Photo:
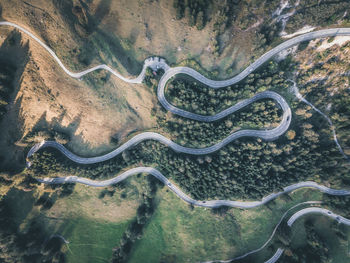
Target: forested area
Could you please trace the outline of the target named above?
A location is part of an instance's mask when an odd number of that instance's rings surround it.
[[[282,259],[284,261],[282,262],[291,263],[307,262],[314,263],[327,263],[332,262],[330,252],[330,248],[329,244],[330,240],[324,240],[320,235],[315,229],[314,222],[311,220],[305,220],[304,227],[306,235],[306,243],[302,246],[291,248],[287,248]],[[286,242],[285,238],[283,242]]]
[[[337,0],[339,1],[327,0],[320,1],[316,0],[301,0],[297,9],[297,11],[288,21],[285,29],[289,32],[293,32],[297,29],[301,28],[306,25],[323,27],[338,23],[338,21],[342,20],[348,24],[350,19],[350,15],[347,11],[350,7],[349,1],[345,0]]]
[[[350,152],[350,91],[348,87],[349,83],[349,57],[348,52],[350,49],[350,43],[349,43],[342,46],[343,47],[334,46],[325,50],[313,53],[308,59],[312,61],[312,65],[300,70],[300,74],[297,79],[300,92],[312,103],[332,120],[334,126],[335,126],[338,139],[345,153],[349,156]],[[323,41],[326,42],[330,42],[334,39],[329,39],[329,41]],[[305,53],[310,53],[308,48]],[[320,46],[322,42],[321,42],[316,46]]]
[[[175,16],[177,20],[184,18],[187,22],[189,26],[196,26],[198,30],[200,30],[204,28],[206,24],[209,10],[208,9],[208,5],[213,1],[211,0],[174,0],[173,2],[173,6],[175,10]]]
[[[61,174],[78,175],[95,179],[103,179],[110,178],[118,174],[121,170],[134,166],[155,166],[166,176],[172,179],[186,192],[195,198],[202,200],[215,198],[226,199],[257,199],[290,184],[306,180],[312,180],[322,183],[326,182],[337,186],[349,182],[349,168],[344,166],[344,160],[331,138],[331,134],[326,120],[317,114],[308,106],[296,100],[291,100],[290,105],[294,113],[291,126],[288,132],[277,140],[272,142],[267,142],[257,138],[242,138],[231,143],[213,154],[202,156],[194,156],[176,153],[162,144],[152,141],[143,142],[111,160],[102,163],[90,165],[78,165],[68,160],[59,153],[53,150],[47,149],[34,155],[31,169],[27,172],[37,175],[53,175],[58,172]],[[278,108],[272,105],[266,106],[269,102],[260,102],[235,115],[211,124],[190,121],[186,119],[165,112],[159,105],[155,107],[154,113],[158,121],[160,129],[165,129],[174,140],[184,144],[189,143],[198,147],[208,146],[230,134],[232,127],[237,124],[229,119],[243,117],[246,121],[256,113],[255,123],[257,130],[259,125],[264,124],[264,119],[273,120],[278,116]],[[260,82],[265,83],[265,79],[271,76],[262,77],[256,73]],[[285,85],[281,85],[279,91],[287,93]],[[255,108],[260,109],[250,115],[246,115]],[[204,100],[200,105],[206,105]],[[193,94],[198,91],[194,89]]]
[[[216,56],[220,56],[226,44],[224,35],[229,32],[234,36],[239,32],[255,29],[254,34],[255,39],[254,43],[256,51],[255,54],[262,54],[267,48],[279,41],[281,32],[292,33],[306,25],[317,27],[323,27],[341,23],[347,25],[350,23],[350,15],[346,10],[350,8],[350,3],[346,0],[340,0],[336,1],[328,0],[321,1],[317,0],[290,0],[285,7],[280,0],[262,1],[255,0],[251,1],[243,1],[239,0],[229,1],[195,0],[173,0],[174,16],[177,19],[181,19],[189,25],[201,30],[209,23],[211,24],[211,43],[210,41],[211,52]]]
[[[338,214],[340,214],[347,218],[350,218],[350,196],[337,196],[325,195],[323,200],[325,204],[326,205],[333,211]]]
[[[272,61],[268,63],[260,70],[251,74],[241,82],[231,86],[218,89],[213,89],[196,82],[180,76],[170,83],[166,89],[165,95],[172,104],[188,111],[203,115],[213,115],[231,106],[244,99],[253,97],[256,93],[268,90],[287,90],[290,84],[287,80],[289,72],[295,67],[288,59],[278,64]],[[164,113],[159,106],[154,108],[153,113],[156,115],[158,124],[180,144],[189,146],[202,147],[211,145],[223,139],[236,130],[244,128],[255,129],[270,129],[279,125],[282,113],[279,107],[274,100],[264,99],[251,104],[237,112],[215,122],[209,123],[200,122],[184,118],[168,113]]]
[[[143,142],[109,161],[91,165],[79,165],[71,161],[55,150],[49,148],[38,152],[32,158],[32,167],[24,172],[15,187],[29,192],[33,185],[37,185],[36,177],[75,175],[99,180],[111,178],[132,167],[143,166],[154,166],[192,197],[199,200],[218,199],[258,199],[285,186],[305,180],[311,180],[337,188],[350,185],[349,168],[333,142],[327,121],[304,104],[288,98],[293,114],[292,123],[287,133],[275,141],[269,142],[256,138],[242,138],[231,143],[219,151],[209,155],[195,156],[176,153],[162,144],[152,141]],[[205,115],[213,115],[233,105],[242,99],[249,98],[265,90],[274,90],[290,97],[287,91],[291,84],[287,81],[295,67],[287,60],[281,63],[270,62],[238,84],[215,91],[181,75],[169,84],[166,94],[172,104],[189,111]],[[159,103],[154,107],[153,114],[157,121],[159,131],[180,144],[193,147],[207,147],[221,140],[238,129],[271,129],[279,124],[281,111],[274,101],[266,99],[257,102],[221,120],[211,123],[203,123],[183,118],[164,111]],[[344,69],[348,70],[348,58],[332,54],[329,50],[317,55],[318,60],[313,68],[299,75],[302,93],[330,116],[336,127],[338,137],[346,153],[350,155],[350,97],[348,73]],[[30,219],[25,231],[20,231],[14,220],[13,208],[7,203],[6,198],[0,199],[0,262],[64,262],[65,258],[61,250],[62,240],[46,233],[40,221]],[[259,21],[260,15],[255,14],[254,4],[260,1],[221,1],[217,3],[211,0],[174,0],[173,6],[176,12],[176,19],[180,19],[201,31],[212,20],[211,51],[216,55],[220,55],[220,38],[230,26],[237,26],[239,30],[247,30]],[[289,20],[286,27],[286,31],[294,31],[306,24],[314,26],[328,26],[342,20],[350,24],[350,16],[344,11],[349,9],[349,2],[344,0],[336,1],[301,0],[296,12]],[[132,246],[142,235],[143,229],[154,212],[157,180],[149,175],[136,218],[127,229],[113,255],[113,262],[125,262]],[[330,262],[329,247],[309,221],[305,224],[307,243],[305,247],[286,251],[285,262]],[[6,112],[10,100],[16,67],[2,62],[0,66],[0,121]],[[257,45],[262,51],[275,42],[281,30],[281,24],[273,22],[269,11],[264,10],[267,19],[257,26]],[[35,143],[45,139],[66,144],[70,139],[64,134],[51,130],[47,131],[33,131],[24,138],[23,143]],[[350,199],[346,197],[324,196],[325,204],[346,217],[350,217]],[[15,178],[0,172],[1,196],[12,187]],[[325,79],[312,81],[312,75],[328,75],[336,70],[338,64],[342,66],[342,76],[331,81]],[[43,193],[34,205],[47,209],[55,202],[51,195]],[[74,51],[79,53],[79,61],[88,65],[92,43]],[[155,89],[159,75],[155,78],[149,69],[144,82]],[[72,185],[52,186],[57,194],[70,194]],[[102,85],[109,79],[103,72],[96,85]],[[279,4],[279,0],[263,7],[273,11]],[[339,237],[345,239],[341,231],[335,230]],[[81,15],[81,11],[75,9],[74,15]],[[210,8],[216,3],[215,13]]]
[[[273,61],[268,62],[265,66],[257,71],[250,74],[243,80],[240,82],[231,86],[217,89],[214,89],[194,80],[194,79],[188,77],[178,76],[172,82],[167,85],[165,92],[166,97],[171,104],[188,111],[203,115],[213,115],[231,106],[244,99],[253,97],[256,93],[266,91],[264,90],[286,89],[290,86],[290,82],[287,80],[291,72],[294,68],[294,65],[289,60],[278,63]]]
[[[185,192],[194,198],[199,200],[218,199],[258,199],[274,191],[279,191],[285,186],[302,181],[310,180],[336,188],[350,185],[349,167],[333,142],[331,132],[327,121],[310,107],[291,96],[290,88],[292,84],[286,80],[292,77],[292,72],[298,67],[288,59],[280,63],[270,62],[238,84],[218,90],[214,90],[183,76],[174,79],[166,88],[166,95],[172,104],[189,111],[205,115],[212,115],[233,105],[243,99],[251,97],[258,92],[266,90],[274,90],[287,99],[293,112],[292,123],[287,133],[273,142],[264,141],[258,138],[242,138],[231,143],[219,151],[209,155],[195,156],[176,153],[162,144],[152,141],[143,142],[112,159],[105,162],[91,165],[80,165],[70,161],[54,149],[42,149],[32,157],[32,167],[26,171],[30,182],[30,176],[36,177],[74,175],[100,180],[111,178],[132,167],[143,166],[154,166],[173,181]],[[159,103],[153,108],[153,114],[157,121],[159,130],[164,132],[173,140],[183,145],[195,147],[205,147],[216,143],[241,128],[270,129],[280,122],[281,111],[273,100],[261,100],[221,120],[211,123],[202,123],[177,116],[165,111]],[[330,66],[339,63],[345,67],[342,58],[332,55],[328,51],[317,55],[319,59],[316,66],[299,75],[302,93],[308,98],[317,98],[313,102],[329,113],[346,150],[349,146],[348,126],[350,111],[348,98],[349,94],[347,87],[348,79],[347,74],[332,82],[309,81],[313,74],[329,74]],[[126,260],[134,242],[141,237],[143,228],[152,214],[154,207],[155,179],[150,176],[148,188],[143,196],[143,202],[137,212],[137,218],[128,228],[114,253],[114,262],[122,262]],[[286,251],[285,262],[329,262],[330,258],[327,245],[310,224],[305,224],[307,243],[304,247]],[[345,216],[349,215],[349,198],[325,196],[326,205]],[[145,83],[155,91],[160,75],[154,76],[148,69]],[[332,102],[332,108],[326,108]],[[323,102],[324,98],[331,101]],[[343,234],[338,230],[337,235]]]
[[[166,132],[170,134],[175,141],[182,145],[197,147],[202,147],[209,146],[218,142],[225,138],[235,131],[242,129],[271,129],[278,126],[281,120],[282,112],[275,101],[270,99],[264,99],[256,102],[235,113],[215,122],[204,123],[202,122],[171,115],[159,113],[157,115],[157,122]]]

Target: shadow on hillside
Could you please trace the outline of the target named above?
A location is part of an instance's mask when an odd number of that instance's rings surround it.
[[[32,142],[31,138],[38,136],[38,132],[48,132],[48,134],[54,135],[55,131],[61,134],[69,135],[70,139],[69,141],[74,141],[73,144],[68,144],[68,149],[73,152],[81,156],[90,157],[96,155],[92,152],[96,151],[96,147],[92,146],[91,143],[87,142],[84,137],[82,133],[76,133],[79,127],[81,122],[81,116],[77,116],[67,124],[63,124],[64,118],[67,112],[62,112],[59,116],[52,118],[49,122],[47,119],[47,113],[45,110],[40,117],[34,125],[30,132],[22,140],[23,142],[28,143],[28,149],[36,143],[43,139],[48,140],[56,141],[56,139],[52,136],[46,138],[42,138],[42,136],[37,137],[38,141]],[[109,150],[103,151],[102,153],[110,152]],[[98,154],[100,153],[97,149]],[[78,146],[78,148],[74,147]]]
[[[51,122],[47,121],[47,113],[46,111],[42,113],[42,114],[33,127],[31,133],[35,133],[41,131],[54,131],[66,134],[75,134],[76,131],[79,126],[81,121],[81,117],[79,116],[75,117],[68,125],[65,126],[61,124],[66,113],[64,110],[58,117],[56,117],[52,118]]]
[[[90,1],[79,0],[79,4],[73,5],[73,2],[61,0],[53,0],[54,5],[62,17],[67,23],[71,32],[80,37],[78,37],[80,48],[79,46],[78,61],[88,67],[92,62],[95,59],[103,63],[111,64],[114,56],[117,59],[130,74],[136,75],[140,73],[142,66],[131,54],[133,54],[133,47],[126,49],[123,46],[120,39],[116,36],[100,28],[100,25],[103,19],[108,15],[110,10],[111,0],[101,0],[92,15],[89,5]],[[102,52],[108,59],[107,61],[101,57],[100,52]]]
[[[110,10],[111,0],[102,0],[98,5],[95,11],[95,14],[92,15],[90,12],[90,9],[87,3],[81,0],[79,1],[85,12],[88,19],[88,22],[86,26],[86,29],[88,32],[90,34],[96,31],[102,20],[108,15]]]
[[[21,85],[23,72],[29,60],[30,56],[28,42],[23,43],[21,35],[18,31],[14,30],[7,37],[0,47],[0,83],[3,94],[2,95],[8,103],[5,113],[0,123],[1,134],[0,139],[0,170],[9,172],[10,173],[17,173],[23,169],[25,164],[24,160],[23,147],[14,144],[23,136],[23,113],[21,107],[23,96],[18,97],[17,95]]]

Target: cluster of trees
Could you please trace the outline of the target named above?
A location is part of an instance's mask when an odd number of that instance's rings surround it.
[[[317,181],[324,180],[339,180],[348,178],[349,169],[342,166],[343,160],[333,142],[328,140],[329,135],[328,131],[321,132],[319,138],[314,130],[314,126],[300,121],[293,124],[294,132],[293,136],[288,133],[288,139],[284,136],[273,142],[265,142],[260,139],[248,138],[235,141],[214,154],[202,156],[194,156],[176,153],[162,144],[152,141],[143,142],[113,159],[100,164],[83,166],[70,162],[60,154],[54,153],[49,149],[34,155],[31,173],[47,176],[56,172],[66,172],[70,174],[102,179],[114,176],[122,169],[134,165],[146,165],[155,166],[166,176],[170,177],[177,182],[183,190],[195,198],[202,200],[214,198],[232,199],[250,198],[257,199],[273,191],[279,190],[284,186],[304,180],[312,179]]]
[[[30,143],[36,143],[40,142],[44,140],[53,140],[59,143],[64,144],[68,143],[70,139],[69,135],[65,133],[56,131],[54,130],[42,130],[40,131],[33,131],[27,135],[26,136],[24,139],[25,142]]]
[[[220,141],[235,131],[243,128],[248,129],[271,129],[274,127],[278,126],[281,120],[282,111],[276,106],[276,102],[270,99],[266,99],[254,103],[235,113],[215,122],[203,123],[202,122],[189,119],[185,119],[171,114],[157,114],[157,123],[166,131],[171,134],[176,141],[182,145],[197,147],[202,147],[210,145]]]
[[[135,161],[130,158],[128,152],[124,152],[123,155],[120,155],[108,161],[101,163],[91,165],[83,166],[75,163],[64,157],[61,153],[54,149],[45,149],[44,151],[36,153],[31,160],[32,164],[31,168],[27,170],[28,174],[33,176],[42,175],[54,175],[58,173],[63,173],[73,175],[78,175],[83,176],[94,179],[105,179],[110,177],[114,175],[119,172],[122,168],[135,164]]]
[[[221,52],[221,37],[226,29],[232,29],[233,33],[235,29],[246,30],[257,27],[255,44],[257,53],[261,53],[277,39],[282,30],[282,20],[276,20],[276,16],[270,16],[279,8],[281,4],[279,0],[273,0],[266,2],[255,0],[247,2],[238,0],[228,1],[196,0],[174,0],[173,4],[176,19],[180,19],[185,18],[187,22],[190,26],[196,26],[200,31],[208,21],[213,21],[213,28],[210,45],[212,53],[216,56],[219,56]],[[345,12],[350,6],[350,3],[346,0],[342,0],[335,2],[331,0],[322,1],[314,0],[300,0],[299,5],[292,7],[296,9],[295,14],[290,16],[286,24],[285,31],[292,32],[301,28],[306,24],[316,26],[325,26],[335,24],[341,20],[348,24],[350,20],[350,15]],[[291,13],[291,8],[285,8],[281,14]],[[293,6],[296,1],[289,3]]]
[[[212,3],[212,1],[210,0],[174,0],[173,5],[174,9],[175,7],[176,14],[175,16],[177,20],[184,18],[187,20],[189,26],[196,26],[198,30],[202,30],[204,28],[207,21],[207,17],[206,12],[208,12],[208,5]]]
[[[215,56],[219,56],[221,52],[220,45],[220,37],[225,31],[232,23],[234,16],[234,12],[237,8],[235,1],[222,1],[216,3],[217,7],[217,11],[213,16],[214,23],[213,21],[213,35],[211,43],[210,43],[212,48],[212,52]]]
[[[257,35],[257,41],[261,51],[265,51],[269,46],[271,46],[276,39],[279,38],[279,35],[282,29],[282,23],[280,22],[276,22],[274,23],[268,24],[264,23],[259,29],[259,31]]]
[[[157,90],[158,82],[163,74],[164,72],[164,70],[162,69],[158,69],[157,71],[153,71],[151,68],[147,68],[146,71],[144,80],[143,80],[146,85],[150,88],[152,88],[155,93]]]
[[[344,12],[350,8],[350,3],[346,0],[335,1],[331,0],[325,0],[321,1],[315,0],[301,0],[297,9],[297,12],[292,16],[291,16],[286,25],[286,30],[289,32],[293,32],[297,29],[301,28],[305,25],[316,26],[320,26],[322,27],[337,23],[339,20],[343,19],[349,21],[350,15]]]
[[[323,200],[325,204],[326,205],[333,211],[342,215],[345,217],[349,218],[350,216],[350,196],[338,196],[324,195]]]
[[[305,231],[306,235],[306,244],[301,247],[286,250],[285,255],[283,258],[283,262],[290,263],[304,262],[317,263],[328,263],[332,262],[329,251],[329,247],[322,237],[318,234],[312,221],[307,219],[304,224]]]
[[[300,92],[313,104],[331,118],[332,121],[336,129],[338,139],[346,155],[350,155],[350,91],[348,88],[349,83],[348,70],[350,64],[348,63],[349,59],[348,51],[350,51],[350,42],[342,47],[334,46],[333,47],[320,52],[313,51],[313,55],[311,57],[313,60],[313,64],[312,68],[308,68],[300,71],[300,75],[298,79],[298,84]]]
[[[168,84],[165,95],[172,104],[184,109],[198,114],[207,115],[213,115],[231,106],[244,99],[250,98],[258,92],[273,89],[287,89],[291,83],[286,81],[287,77],[286,73],[279,70],[284,66],[270,60],[263,69],[251,74],[241,82],[229,87],[214,89],[204,85],[192,79],[181,79],[180,77]]]
[[[153,177],[149,176],[147,179],[147,183],[144,185],[143,189],[141,205],[138,207],[137,212],[136,219],[129,225],[127,229],[124,233],[121,239],[120,243],[118,247],[114,249],[112,262],[117,263],[127,262],[128,256],[130,252],[132,247],[136,240],[141,238],[144,226],[148,221],[152,215],[154,211],[155,201],[154,199],[158,188],[159,181]]]
[[[73,163],[51,149],[47,149],[34,155],[30,172],[36,175],[49,175],[58,172],[63,172],[74,175],[79,175],[96,179],[110,178],[126,167],[143,165],[156,166],[164,175],[172,178],[188,193],[198,199],[221,198],[225,199],[250,198],[256,199],[274,191],[280,190],[284,186],[304,180],[313,180],[321,182],[326,180],[330,183],[349,183],[349,167],[344,166],[344,160],[333,142],[325,119],[318,115],[308,106],[300,102],[295,101],[290,103],[292,110],[295,114],[289,131],[274,142],[267,142],[257,138],[242,138],[233,142],[217,152],[204,156],[194,156],[176,153],[162,144],[152,141],[143,142],[120,155],[106,162],[92,165],[80,165]],[[161,128],[167,130],[173,137],[172,139],[180,143],[202,147],[208,146],[225,137],[232,132],[232,128],[238,122],[242,129],[246,123],[258,129],[267,123],[272,123],[278,121],[279,111],[272,101],[263,101],[255,103],[248,108],[215,123],[203,123],[193,121],[167,113],[159,106],[155,108],[155,115]],[[256,83],[265,83],[266,79],[259,77]],[[284,84],[280,88],[285,90]],[[264,120],[261,115],[266,115]]]

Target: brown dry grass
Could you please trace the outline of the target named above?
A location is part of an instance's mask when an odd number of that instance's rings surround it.
[[[241,30],[233,29],[228,29],[223,40],[224,47],[223,52],[219,58],[215,57],[210,50],[210,43],[213,36],[213,22],[210,22],[203,30],[199,31],[195,28],[188,26],[184,19],[180,20],[174,20],[174,11],[172,5],[172,1],[141,1],[119,0],[111,2],[111,11],[104,21],[101,23],[101,27],[123,38],[130,40],[135,49],[141,51],[136,53],[137,59],[141,61],[147,56],[156,54],[164,57],[171,63],[179,63],[183,60],[190,58],[194,58],[207,70],[219,69],[223,72],[235,63],[236,72],[240,71],[246,64],[249,60],[252,52],[252,32],[246,32]]]
[[[30,59],[23,72],[18,93],[13,103],[20,102],[21,115],[9,114],[5,123],[7,131],[3,140],[7,142],[14,129],[23,129],[23,137],[34,128],[56,127],[71,135],[72,139],[69,145],[76,153],[86,155],[97,155],[115,148],[109,139],[114,135],[122,141],[130,131],[140,131],[154,127],[155,122],[150,113],[155,101],[154,94],[142,85],[129,85],[113,77],[103,84],[94,87],[86,81],[79,81],[68,77],[46,51],[35,42],[29,39]],[[230,29],[224,34],[223,41],[225,47],[220,58],[215,58],[209,49],[212,35],[212,21],[201,31],[189,27],[184,20],[174,20],[174,12],[171,1],[162,0],[158,1],[119,0],[113,1],[97,0],[86,3],[88,12],[98,22],[93,29],[113,36],[122,47],[119,53],[108,53],[105,49],[97,50],[104,62],[113,63],[122,73],[137,72],[137,68],[125,68],[119,59],[126,56],[137,60],[140,66],[145,58],[151,55],[162,55],[171,63],[177,63],[188,58],[197,59],[206,70],[221,69],[221,76],[225,76],[225,70],[231,67],[235,60],[234,72],[238,71],[248,63],[252,49],[252,39],[255,31],[244,31],[237,29]],[[77,55],[72,50],[79,49],[94,32],[87,33],[81,25],[87,18],[86,12],[79,17],[70,16],[71,6],[82,6],[81,2],[34,0],[30,1],[4,0],[0,2],[2,9],[1,15],[3,19],[19,24],[39,36],[46,43],[52,47],[57,54],[69,68],[86,68],[79,61]],[[9,122],[18,123],[19,116],[23,121],[23,127],[9,126]],[[90,66],[103,62],[96,55],[92,60]],[[2,27],[2,32],[8,32],[9,28]],[[0,143],[5,150],[8,143]],[[23,34],[23,41],[28,41],[27,37]],[[66,2],[70,9],[64,10]],[[114,40],[105,47],[110,47]],[[20,145],[20,139],[15,142]]]
[[[144,59],[151,55],[157,55],[165,57],[171,63],[177,63],[189,58],[195,59],[208,71],[215,69],[221,70],[223,78],[225,75],[225,70],[233,66],[235,72],[240,71],[249,61],[253,52],[253,41],[255,33],[255,28],[245,31],[237,27],[231,28],[226,31],[222,38],[223,51],[218,59],[210,50],[210,43],[213,36],[213,21],[209,22],[203,30],[199,31],[195,28],[189,27],[184,19],[179,21],[174,18],[174,9],[171,1],[166,0],[152,1],[126,0],[95,0],[85,4],[89,13],[98,23],[95,29],[117,37],[120,41],[125,53],[135,58],[141,66]],[[77,60],[70,51],[74,48],[79,48],[78,38],[83,41],[86,35],[78,21],[74,22],[61,14],[62,10],[57,10],[52,1],[40,0],[32,0],[29,5],[17,0],[4,0],[2,4],[3,8],[2,16],[7,20],[26,26],[39,35],[53,47],[58,55],[68,63],[82,67],[77,64]],[[114,61],[118,64],[118,68],[126,75],[128,71],[135,73],[135,69],[125,68],[119,61],[121,54],[114,54],[110,61]],[[71,6],[83,6],[80,2],[75,0]],[[103,57],[109,57],[105,54],[106,50],[99,50]],[[82,22],[87,18],[83,17],[73,18]],[[92,64],[96,64],[99,62],[93,59]]]
[[[85,81],[79,81],[68,77],[56,63],[36,42],[28,40],[31,57],[22,74],[17,95],[12,104],[16,104],[20,99],[21,115],[23,122],[23,137],[34,127],[40,128],[48,125],[62,129],[71,135],[72,139],[70,146],[78,153],[83,153],[87,151],[91,154],[96,154],[111,149],[110,140],[111,136],[123,130],[136,129],[144,129],[153,126],[150,116],[150,110],[152,105],[150,92],[142,85],[133,86],[120,82],[113,78],[105,85],[96,89],[87,85]],[[4,123],[5,129],[3,135],[7,133],[10,137],[15,125],[8,125],[16,122],[17,118],[10,109],[7,119]],[[23,42],[28,41],[27,37],[23,35]]]

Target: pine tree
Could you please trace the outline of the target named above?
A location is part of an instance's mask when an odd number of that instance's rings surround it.
[[[196,26],[198,30],[202,30],[203,29],[205,25],[204,20],[204,16],[203,11],[200,11],[197,16],[196,21]]]

